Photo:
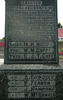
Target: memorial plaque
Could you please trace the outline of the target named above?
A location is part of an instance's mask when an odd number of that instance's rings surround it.
[[[5,36],[5,63],[9,64],[14,63],[39,63],[50,64],[52,63],[57,64],[58,62],[58,41],[57,22],[57,0],[6,0],[6,26],[5,31],[6,35]]]
[[[0,100],[38,100],[36,99],[41,100],[62,100],[63,98],[63,72],[62,68],[61,70],[57,70],[53,69],[55,70],[40,70],[42,71],[35,70],[31,71],[27,70],[21,71],[23,70],[17,71],[19,70],[15,71],[17,70],[11,71],[13,70],[7,71],[0,71]]]

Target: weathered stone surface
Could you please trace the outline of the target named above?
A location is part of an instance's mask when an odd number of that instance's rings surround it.
[[[14,70],[18,70],[19,68],[19,70],[23,69],[26,70],[24,69],[28,70],[32,70],[33,68],[33,70],[38,69],[36,70],[47,69],[63,69],[63,66],[61,65],[53,65],[55,64],[50,65],[44,64],[46,65],[42,64],[1,64],[0,66],[0,70],[9,70],[7,69]]]
[[[38,100],[36,99],[41,100],[62,100],[63,98],[63,66],[48,65],[32,64],[33,65],[29,64],[25,64],[27,65],[22,64],[18,65],[19,64],[15,65],[16,64],[12,65],[6,65],[2,64],[1,66],[0,64],[0,100],[26,100],[24,99],[29,100]]]
[[[46,64],[45,63],[49,64],[54,63],[58,63],[58,41],[57,36],[58,38],[57,25],[57,4],[56,0],[32,0],[34,1],[28,0],[6,0],[6,30],[5,49],[5,63],[9,64],[14,63],[42,63]]]
[[[5,47],[5,58],[4,60],[5,64],[1,64],[0,67],[0,100],[42,100],[62,100],[63,98],[63,86],[63,66],[59,65],[55,65],[53,64],[58,64],[58,51],[57,26],[57,6],[56,8],[57,3],[56,0],[33,0],[34,1],[28,0],[6,0],[6,28]],[[38,63],[42,63],[46,64],[46,65],[40,64]],[[47,65],[48,63],[50,65]],[[20,64],[21,63],[23,64]]]

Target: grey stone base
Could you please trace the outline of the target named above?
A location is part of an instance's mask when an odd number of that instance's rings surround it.
[[[60,65],[50,64],[52,65],[48,64],[50,65],[44,64],[1,64],[0,66],[0,70],[22,70],[23,69],[30,70],[28,69],[33,70],[39,69],[37,70],[46,69],[63,69],[63,66],[61,65]]]
[[[0,100],[63,100],[63,66],[57,65],[50,65],[34,64],[23,64],[17,65],[19,64],[14,65],[16,64],[7,65],[2,64],[1,66],[0,64]]]

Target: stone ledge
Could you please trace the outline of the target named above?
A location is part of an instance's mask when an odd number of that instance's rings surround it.
[[[1,64],[0,66],[0,70],[22,70],[20,69],[24,70],[22,69],[29,70],[35,70],[48,69],[63,69],[63,66],[61,65],[55,65],[51,64],[53,65],[43,64]]]

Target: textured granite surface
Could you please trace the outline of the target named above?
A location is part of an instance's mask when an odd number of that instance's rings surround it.
[[[11,70],[9,69],[14,70],[23,69],[27,69],[28,71],[28,69],[32,70],[36,69],[40,70],[38,69],[63,69],[63,66],[61,65],[57,65],[51,64],[53,65],[48,64],[50,65],[46,64],[45,65],[43,64],[1,64],[0,66],[0,70]]]
[[[0,100],[37,100],[38,97],[38,100],[63,100],[63,66],[59,65],[51,65],[35,64],[1,64],[0,67],[0,86],[1,84]],[[29,86],[27,91],[27,89],[27,85],[29,81]],[[35,90],[32,94],[33,88],[34,86],[34,88],[36,91]],[[27,94],[28,93],[26,92],[30,89],[29,93]],[[22,93],[20,92],[21,90],[23,92],[23,96]],[[20,80],[25,79],[22,81]],[[21,87],[25,86],[24,87],[24,88]],[[14,86],[15,88],[12,87]],[[37,87],[39,86],[40,88]],[[29,95],[30,92],[30,97]],[[37,94],[36,93],[37,90]],[[40,93],[40,97],[39,95]],[[32,83],[34,84],[31,84]],[[24,89],[25,88],[25,91]],[[42,92],[39,92],[40,91]],[[24,92],[23,91],[24,90]]]

